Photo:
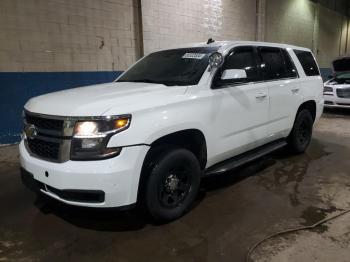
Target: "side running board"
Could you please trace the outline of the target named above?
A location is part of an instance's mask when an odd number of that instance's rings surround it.
[[[204,176],[208,176],[220,174],[236,168],[259,158],[270,153],[287,145],[287,143],[283,138],[282,140],[278,140],[267,144],[234,157],[214,165],[210,167],[205,171]]]

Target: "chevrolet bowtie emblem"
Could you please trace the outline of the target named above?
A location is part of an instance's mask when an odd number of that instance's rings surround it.
[[[28,125],[25,127],[25,131],[24,129],[27,138],[30,139],[34,139],[37,135],[38,134],[37,130],[34,125]]]

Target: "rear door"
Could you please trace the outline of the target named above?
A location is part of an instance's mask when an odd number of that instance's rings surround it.
[[[269,119],[268,133],[269,135],[269,141],[284,137],[287,135],[293,125],[296,112],[303,99],[300,90],[300,83],[298,79],[298,74],[294,64],[293,63],[287,50],[282,48],[272,47],[258,47],[261,63],[261,67],[264,80],[267,85],[270,98]]]
[[[317,117],[319,117],[322,111],[323,105],[323,81],[320,75],[320,71],[314,56],[310,50],[296,50],[295,48],[294,53],[296,57],[294,58],[297,64],[299,61],[301,68],[299,67],[298,69],[300,73],[300,85],[303,96],[304,101],[315,100],[318,108],[317,113],[318,113]]]
[[[269,115],[269,98],[266,84],[262,81],[258,66],[257,55],[256,48],[251,46],[242,46],[234,48],[226,57],[224,65],[217,74],[214,80],[211,92],[212,94],[213,108],[210,110],[216,114],[213,133],[215,142],[215,162],[221,161],[230,157],[248,150],[265,143],[268,131],[267,127]],[[242,69],[246,71],[247,78],[231,80],[221,80],[222,72],[228,69]]]

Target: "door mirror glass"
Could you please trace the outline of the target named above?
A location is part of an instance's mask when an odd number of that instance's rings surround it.
[[[228,70],[224,70],[221,76],[221,80],[230,80],[245,79],[247,78],[247,74],[245,70],[243,69],[226,69]]]
[[[222,54],[218,52],[214,52],[216,53],[211,54],[209,58],[209,70],[210,72],[213,68],[217,68],[219,67],[223,64],[224,60]]]

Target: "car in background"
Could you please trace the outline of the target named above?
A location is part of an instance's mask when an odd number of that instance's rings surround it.
[[[334,74],[330,79],[324,83],[324,106],[331,108],[350,108],[350,56],[345,56],[335,59],[332,64],[333,68]]]

